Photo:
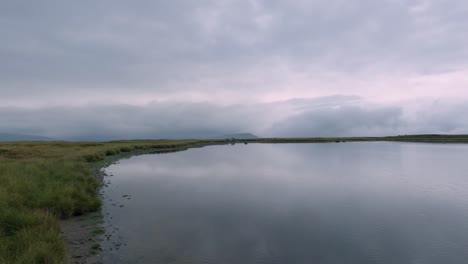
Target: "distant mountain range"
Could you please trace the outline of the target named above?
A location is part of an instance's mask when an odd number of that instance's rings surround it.
[[[0,133],[0,141],[8,142],[9,141],[52,141],[57,140],[51,138],[33,135],[19,134],[4,133]]]

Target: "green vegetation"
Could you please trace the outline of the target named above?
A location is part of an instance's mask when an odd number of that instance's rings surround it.
[[[99,183],[97,178],[92,172],[92,167],[90,163],[104,160],[106,156],[118,155],[122,152],[139,152],[186,148],[196,143],[204,143],[204,141],[121,141],[102,143],[37,142],[0,143],[0,262],[9,264],[22,263],[52,264],[65,262],[66,252],[59,225],[59,219],[79,215],[98,210],[101,204],[98,191]]]
[[[214,144],[238,142],[265,143],[309,143],[332,142],[365,141],[397,141],[420,142],[453,143],[468,143],[468,135],[411,135],[409,136],[383,137],[310,138],[268,138],[227,140],[193,140],[115,141],[102,143],[92,142],[18,142],[0,143],[0,263],[17,264],[47,264],[64,263],[66,258],[66,252],[58,221],[59,219],[79,215],[98,210],[101,204],[99,196],[99,181],[93,173],[93,167],[104,165],[105,158],[109,156],[128,155],[143,153],[162,153],[183,150],[201,144]],[[99,251],[99,245],[95,245],[91,250],[95,252]],[[97,233],[103,232],[96,229]]]
[[[101,227],[97,227],[93,232],[93,236],[96,236],[101,235],[105,233],[105,230]]]
[[[94,255],[99,253],[99,251],[102,251],[101,247],[99,243],[95,243],[91,246],[90,250],[92,255],[93,254]]]

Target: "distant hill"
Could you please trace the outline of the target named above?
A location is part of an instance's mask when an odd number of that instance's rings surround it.
[[[0,141],[6,142],[11,141],[53,141],[57,139],[55,139],[39,136],[33,135],[18,134],[4,133],[0,133]]]

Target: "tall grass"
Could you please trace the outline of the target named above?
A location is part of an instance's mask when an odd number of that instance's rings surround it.
[[[98,195],[99,184],[96,178],[91,174],[89,169],[84,162],[60,160],[47,160],[7,161],[3,160],[0,164],[0,263],[63,263],[65,258],[65,250],[58,223],[57,217],[66,217],[77,215],[96,210],[100,207],[101,202]]]

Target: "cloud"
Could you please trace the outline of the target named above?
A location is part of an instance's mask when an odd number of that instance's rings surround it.
[[[54,0],[36,1],[20,0],[16,1],[0,1],[0,80],[1,104],[10,106],[27,105],[82,105],[88,103],[145,104],[154,100],[208,101],[229,104],[274,101],[298,97],[315,97],[336,94],[356,94],[363,97],[385,100],[388,94],[399,99],[423,95],[436,96],[468,96],[467,92],[460,88],[454,90],[438,85],[441,74],[466,73],[468,52],[467,21],[468,4],[461,0],[448,2],[437,0],[403,1],[385,0],[377,2],[372,0],[292,1],[233,0],[171,1],[110,1],[60,1]],[[430,80],[428,92],[423,89],[412,89],[408,96],[404,94],[413,78]],[[466,87],[467,81],[460,77],[453,86]]]
[[[77,107],[57,107],[33,109],[9,108],[0,108],[0,131],[10,133],[16,133],[37,135],[60,139],[89,140],[100,140],[146,138],[194,138],[218,136],[230,133],[244,132],[244,129],[257,127],[261,122],[261,118],[266,118],[266,113],[260,113],[261,109],[257,112],[260,116],[254,116],[248,106],[220,106],[204,103],[177,102],[179,103],[155,103],[144,106],[116,105]]]
[[[316,137],[339,136],[380,136],[406,134],[430,134],[434,133],[445,134],[468,134],[468,103],[467,99],[448,100],[420,98],[387,105],[377,104],[357,97],[337,98],[341,100],[336,100],[329,104],[322,104],[317,107],[307,108],[293,114],[284,119],[274,122],[268,132],[268,136],[291,137]],[[319,101],[328,100],[333,97],[315,99]]]
[[[397,107],[382,107],[375,109],[369,109],[353,106],[341,107],[322,109],[315,111],[308,111],[292,117],[284,121],[276,123],[272,128],[271,134],[280,137],[319,137],[342,136],[373,136],[394,135],[399,133],[405,121],[402,118],[402,109]]]

